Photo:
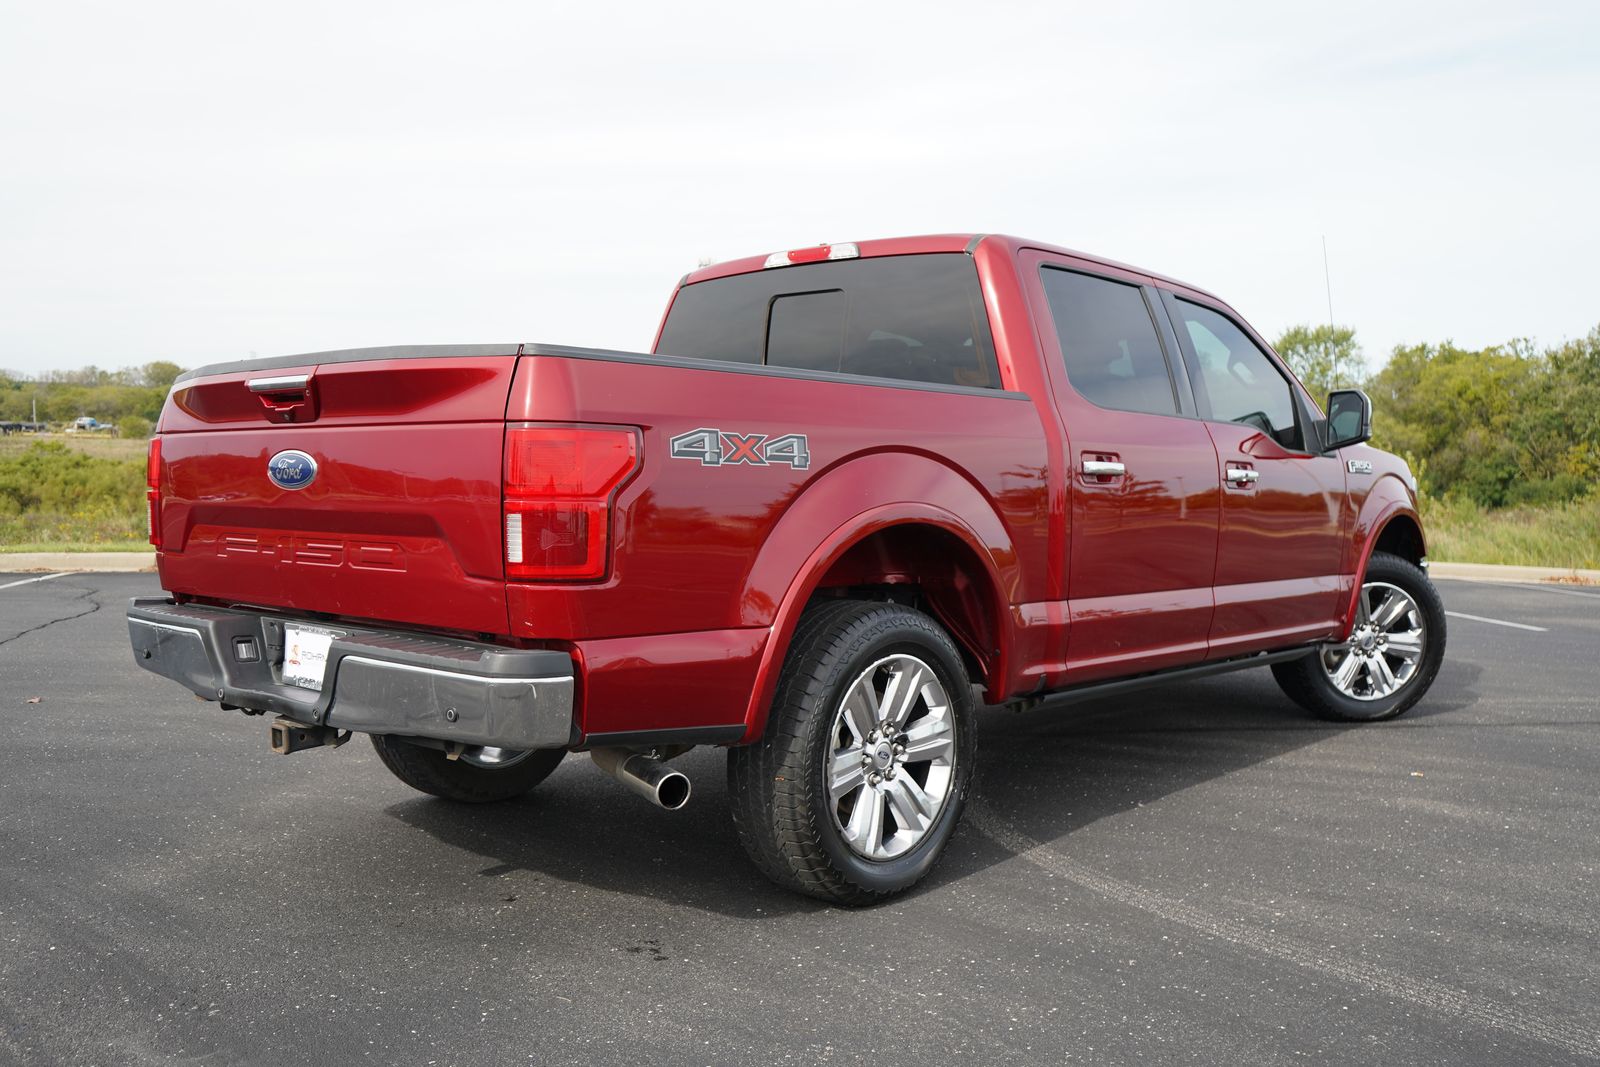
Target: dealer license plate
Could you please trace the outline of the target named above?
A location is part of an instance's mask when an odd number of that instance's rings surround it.
[[[342,635],[329,631],[286,624],[282,678],[284,683],[320,692],[323,685],[329,649],[333,640]]]

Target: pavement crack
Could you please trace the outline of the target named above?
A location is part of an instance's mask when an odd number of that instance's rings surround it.
[[[99,611],[103,605],[95,596],[95,589],[85,587],[78,596],[73,598],[74,602],[90,601],[90,606],[85,610],[54,618],[0,640],[0,648],[19,640],[27,635],[35,633],[62,622],[66,622],[85,617]]]

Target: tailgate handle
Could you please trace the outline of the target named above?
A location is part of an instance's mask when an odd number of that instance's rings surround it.
[[[310,385],[311,374],[298,374],[255,378],[246,380],[247,388],[259,398],[268,417],[278,421],[290,422],[314,420],[316,412]]]
[[[255,393],[304,392],[309,383],[310,374],[299,374],[249,379],[246,384],[250,391]]]

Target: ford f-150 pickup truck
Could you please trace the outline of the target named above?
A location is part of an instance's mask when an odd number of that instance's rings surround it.
[[[1371,406],[1359,391],[1334,392],[1323,410],[1240,315],[1211,294],[1156,274],[1045,244],[1003,236],[940,235],[805,248],[708,266],[685,277],[672,295],[651,354],[527,344],[370,348],[201,367],[175,382],[148,453],[150,534],[166,596],[134,598],[127,613],[135,661],[227,709],[271,716],[270,743],[285,754],[369,734],[383,763],[411,787],[454,801],[500,801],[527,793],[574,750],[664,808],[687,801],[690,782],[668,762],[694,745],[725,746],[734,827],[750,858],[778,884],[836,902],[864,904],[907,889],[930,870],[958,822],[976,769],[974,713],[981,704],[1067,708],[1077,699],[1241,668],[1268,665],[1289,697],[1322,717],[1365,722],[1399,716],[1428,690],[1443,657],[1446,618],[1428,577],[1412,476],[1400,459],[1367,446]]]

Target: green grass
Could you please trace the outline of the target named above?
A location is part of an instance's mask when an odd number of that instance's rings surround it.
[[[115,552],[123,553],[153,552],[154,548],[146,540],[99,543],[76,541],[51,541],[8,543],[0,544],[0,554],[9,553],[54,553]]]
[[[1600,495],[1592,491],[1586,498],[1564,504],[1539,507],[1517,507],[1486,511],[1468,500],[1427,501],[1423,515],[1429,559],[1452,562],[1521,565],[1581,569],[1600,569]]]
[[[146,538],[145,474],[142,450],[128,447],[139,443],[105,438],[97,440],[6,440],[0,454],[0,551],[37,551],[72,550],[71,546],[133,546]]]
[[[147,453],[148,441],[144,439],[111,437],[105,434],[81,433],[63,434],[11,434],[0,436],[0,463],[25,452],[33,445],[44,443],[59,443],[71,450],[98,458],[117,460],[137,460],[142,462]]]

